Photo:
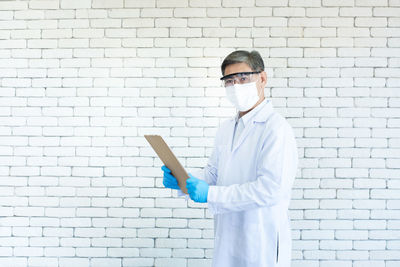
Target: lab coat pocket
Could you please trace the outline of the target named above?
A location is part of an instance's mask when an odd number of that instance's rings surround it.
[[[228,225],[228,236],[227,243],[230,248],[230,252],[231,256],[240,260],[240,262],[256,262],[260,255],[260,237],[259,224],[251,222],[247,222],[243,220],[238,220],[238,218],[233,218]]]

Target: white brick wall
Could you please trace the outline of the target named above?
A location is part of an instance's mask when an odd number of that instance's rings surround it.
[[[177,198],[176,193],[162,187],[160,161],[142,136],[151,133],[162,134],[189,171],[204,166],[211,151],[215,132],[220,122],[235,112],[225,98],[219,81],[221,60],[234,49],[258,49],[264,57],[269,79],[266,90],[277,110],[285,116],[294,128],[299,148],[300,166],[294,187],[291,208],[293,235],[293,267],[349,267],[398,267],[400,263],[400,3],[396,0],[318,0],[308,1],[286,0],[53,0],[1,1],[0,9],[0,266],[210,266],[213,246],[213,220],[203,205]]]

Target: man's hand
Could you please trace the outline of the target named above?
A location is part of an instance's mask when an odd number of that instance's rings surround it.
[[[164,165],[161,169],[162,169],[164,173],[163,174],[163,184],[166,188],[177,189],[175,190],[180,189],[178,185],[177,179],[171,174],[171,170]]]
[[[196,202],[205,203],[207,202],[207,198],[209,186],[206,182],[193,176],[190,173],[189,176],[190,178],[186,180],[187,185],[185,186],[188,190],[189,195],[192,200]]]

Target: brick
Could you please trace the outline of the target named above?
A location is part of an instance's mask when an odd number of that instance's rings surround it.
[[[129,8],[126,8],[122,9],[114,9],[110,10],[109,15],[109,17],[114,18],[124,18],[139,17],[140,13],[140,10],[138,9]]]
[[[168,27],[187,27],[188,21],[187,23],[187,19],[175,18],[158,18],[160,19],[155,19],[155,24],[157,28]]]
[[[354,43],[356,47],[382,47],[386,46],[386,39],[384,38],[379,38],[373,37],[375,38],[369,38],[363,37],[361,38],[355,38],[355,42]]]
[[[82,1],[72,0],[73,1],[66,0],[62,0],[60,4],[62,9],[75,9],[86,8],[90,8],[91,6],[91,1],[86,0]]]
[[[181,1],[183,0],[167,0],[169,1],[161,0],[157,0],[156,2],[156,6],[159,7],[184,7],[188,6],[188,2],[187,0]]]
[[[206,9],[204,8],[176,8],[173,13],[174,15],[174,17],[186,17],[190,18],[197,17],[206,17]]]
[[[298,26],[309,27],[317,27],[321,26],[321,20],[318,18],[289,18],[289,26],[293,26],[300,27]]]
[[[127,18],[122,20],[122,26],[125,28],[130,28],[128,27],[135,28],[143,28],[154,27],[155,24],[154,19],[150,18]],[[160,20],[159,18],[158,20]]]
[[[154,9],[148,8],[146,9],[142,9],[141,16],[142,17],[157,17],[155,18],[164,17],[172,17],[173,11],[173,9],[166,8],[160,9]]]
[[[163,239],[161,238],[156,240],[156,247],[177,248],[185,248],[187,245],[187,240],[185,239]]]
[[[288,41],[288,46],[291,47],[320,47],[320,42],[318,38],[289,38]]]
[[[243,17],[257,17],[272,16],[272,8],[268,7],[241,7],[240,10],[240,16]]]
[[[400,8],[394,7],[388,8],[390,7],[375,7],[373,10],[373,16],[377,16],[390,17],[397,17]]]
[[[335,7],[325,7],[321,8],[317,7],[311,7],[306,9],[306,15],[309,17],[337,17],[339,13],[339,8]]]
[[[0,4],[0,10],[23,10],[27,9],[28,5],[29,4],[25,2],[7,1],[2,1]]]
[[[336,29],[332,28],[305,28],[304,31],[304,37],[335,37],[336,35]]]
[[[125,0],[124,5],[125,3],[125,7],[133,7],[137,8],[142,7],[155,7],[156,3],[156,1],[155,0],[151,0],[143,2],[144,1],[138,0]]]
[[[268,18],[260,18],[256,17],[254,21],[254,26],[259,27],[284,27],[288,26],[287,18],[282,18],[278,17],[276,18],[272,17]],[[290,25],[293,26],[300,26],[298,25]]]
[[[123,0],[93,0],[92,3],[92,8],[122,8],[123,6]]]

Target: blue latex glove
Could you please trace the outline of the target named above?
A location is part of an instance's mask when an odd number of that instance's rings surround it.
[[[171,170],[164,165],[161,169],[163,170],[163,185],[167,188],[176,189],[176,190],[181,188],[178,186],[178,182],[176,178],[171,174]]]
[[[207,202],[207,198],[209,187],[209,185],[204,181],[195,177],[190,174],[189,175],[190,178],[186,180],[187,185],[186,186],[187,190],[188,188],[188,193],[191,199],[196,202],[205,203]]]

